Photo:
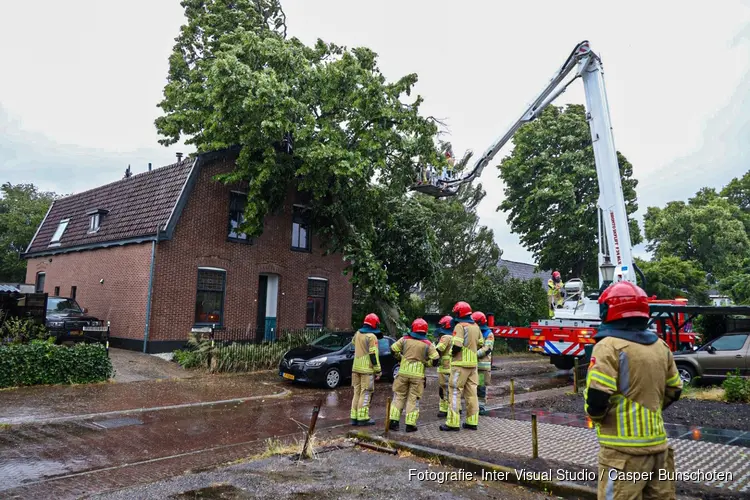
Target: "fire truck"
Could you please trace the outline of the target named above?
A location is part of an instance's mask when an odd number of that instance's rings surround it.
[[[530,350],[550,357],[550,362],[560,369],[573,368],[575,357],[584,356],[585,345],[595,343],[593,337],[601,322],[597,300],[602,291],[613,282],[624,281],[637,282],[636,272],[645,287],[645,277],[634,262],[627,216],[603,75],[602,60],[591,50],[588,40],[577,45],[543,90],[525,110],[519,119],[479,157],[467,175],[455,179],[437,178],[432,183],[413,186],[413,190],[439,197],[455,195],[461,184],[469,183],[480,176],[482,171],[521,126],[533,120],[577,79],[582,78],[586,100],[586,117],[590,127],[599,188],[598,209],[598,245],[599,287],[588,292],[580,278],[569,279],[562,288],[564,299],[562,305],[552,305],[552,317],[533,322],[527,327],[490,325],[496,338],[528,338]],[[682,312],[677,325],[673,317],[666,318],[652,317],[651,328],[670,340],[670,348],[676,350],[694,345],[694,334],[680,327],[687,322]],[[652,304],[685,305],[685,299],[661,300],[652,297]],[[678,334],[666,336],[670,329]]]

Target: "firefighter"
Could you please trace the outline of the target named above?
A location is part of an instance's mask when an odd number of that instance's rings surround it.
[[[369,408],[374,390],[374,382],[380,379],[382,373],[378,351],[378,340],[383,337],[379,327],[381,319],[374,313],[369,313],[364,319],[362,327],[355,334],[352,341],[355,348],[352,375],[353,398],[350,416],[352,425],[367,426],[376,424],[369,416]]]
[[[449,381],[449,408],[446,423],[440,426],[441,431],[460,431],[461,396],[466,400],[466,418],[463,428],[477,431],[478,425],[478,413],[477,388],[478,381],[477,366],[477,351],[483,344],[483,337],[480,329],[471,317],[472,312],[471,307],[468,303],[461,301],[455,304],[453,312],[456,323],[453,333],[451,348],[451,371]]]
[[[674,474],[674,450],[668,446],[662,411],[680,398],[682,384],[671,351],[665,342],[647,328],[650,315],[647,295],[642,289],[624,280],[607,288],[599,299],[602,324],[594,338],[597,342],[593,350],[588,371],[585,395],[585,411],[595,423],[600,446],[598,498],[645,498],[674,499],[676,494],[674,481],[659,481],[659,470]],[[618,479],[627,475],[621,472],[639,480]]]
[[[441,356],[441,362],[437,370],[438,374],[439,392],[440,399],[438,417],[443,418],[447,416],[449,404],[448,395],[448,383],[451,367],[451,358],[452,332],[453,334],[452,326],[453,318],[447,315],[440,319],[436,332],[439,336],[436,348]]]
[[[562,290],[562,283],[560,271],[554,271],[551,278],[548,281],[548,298],[550,306],[550,317],[554,317],[554,309],[562,306],[564,302]]]
[[[477,352],[478,362],[477,366],[478,374],[478,386],[477,391],[479,406],[479,415],[487,415],[486,405],[487,393],[487,387],[490,383],[491,379],[491,372],[492,360],[491,355],[494,345],[494,335],[491,329],[488,327],[486,315],[482,311],[477,311],[472,314],[472,318],[480,328],[483,338],[483,345]]]
[[[416,318],[412,324],[410,333],[402,337],[390,347],[395,356],[401,360],[398,374],[393,384],[393,402],[390,409],[390,421],[389,425],[391,430],[398,431],[401,413],[405,405],[406,411],[405,418],[406,432],[413,432],[417,430],[416,426],[419,415],[419,406],[426,380],[425,373],[425,366],[429,364],[436,366],[441,358],[434,345],[426,337],[428,330],[428,324],[423,318]]]

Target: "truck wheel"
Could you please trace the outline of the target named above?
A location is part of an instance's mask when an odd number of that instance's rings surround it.
[[[695,369],[688,365],[681,364],[677,366],[678,372],[682,381],[684,386],[688,386],[694,381],[696,377],[696,373]]]
[[[560,370],[571,370],[574,366],[574,360],[572,356],[551,356],[551,362],[554,366]]]

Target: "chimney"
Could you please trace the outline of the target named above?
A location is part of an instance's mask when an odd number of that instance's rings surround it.
[[[176,155],[178,161],[179,163],[182,159],[183,153],[181,152],[177,152]]]
[[[125,172],[124,178],[126,179],[131,177],[131,167],[129,163],[128,167]]]
[[[152,169],[152,164],[150,161],[148,164],[148,171],[150,172]]]

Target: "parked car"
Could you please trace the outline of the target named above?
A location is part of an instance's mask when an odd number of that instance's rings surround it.
[[[83,308],[72,298],[60,297],[55,296],[47,298],[46,326],[51,335],[55,337],[57,342],[101,341],[104,332],[98,332],[84,331],[82,327],[89,326],[102,326],[103,322],[92,316],[87,315],[87,309]]]
[[[713,340],[705,345],[693,351],[681,351],[674,354],[674,358],[681,378],[685,385],[690,383],[697,377],[710,380],[719,380],[725,378],[730,371],[739,370],[740,374],[746,376],[750,375],[750,332],[736,332],[726,334]]]
[[[330,389],[334,389],[350,379],[354,356],[354,346],[352,342],[353,333],[336,333],[326,334],[305,346],[293,349],[284,354],[279,364],[279,376],[285,379],[293,381],[314,384],[321,384]],[[379,356],[384,379],[393,380],[398,373],[399,363],[392,354],[391,346],[396,340],[387,336],[379,339]]]

